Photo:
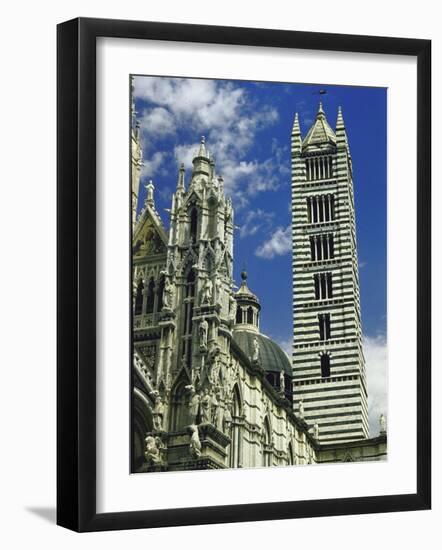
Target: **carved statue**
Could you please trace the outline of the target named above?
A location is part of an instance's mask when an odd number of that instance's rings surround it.
[[[215,281],[216,297],[217,303],[221,304],[221,293],[222,281],[220,277],[218,276],[217,276]]]
[[[190,454],[195,458],[198,458],[201,454],[201,443],[199,437],[198,427],[194,424],[190,426],[191,434],[189,449]]]
[[[301,398],[298,405],[298,410],[299,418],[303,419],[304,417],[304,408],[303,399]]]
[[[145,452],[144,454],[146,462],[150,465],[161,464],[162,461],[160,451],[161,446],[161,442],[159,438],[151,435],[147,435],[145,439]]]
[[[255,336],[253,340],[253,351],[252,360],[254,363],[258,363],[260,358],[260,349],[259,342],[256,336]]]
[[[209,327],[207,320],[204,317],[201,322],[199,324],[199,346],[201,351],[205,351],[207,348],[208,329]]]
[[[174,284],[170,282],[168,278],[166,278],[165,281],[165,285],[163,295],[163,309],[171,309],[173,308],[173,304],[175,292]]]
[[[203,423],[211,423],[211,409],[212,399],[209,392],[208,388],[206,388],[200,402],[201,406],[201,410],[202,420]]]
[[[220,350],[219,346],[215,346],[210,352],[209,361],[209,379],[213,384],[217,384],[219,380],[220,364]]]
[[[217,428],[219,428],[220,424],[221,416],[221,405],[217,398],[217,394],[219,398],[220,397],[219,392],[214,392],[214,393],[212,397],[212,421],[213,425]]]
[[[154,429],[160,431],[163,429],[164,406],[163,401],[162,403],[162,399],[159,395],[156,397],[155,404],[153,414],[153,419]]]
[[[282,369],[280,372],[280,392],[284,394],[285,392],[285,377],[284,372]]]
[[[316,439],[320,438],[319,437],[319,427],[317,423],[315,423],[313,427],[313,437]]]
[[[225,217],[226,221],[230,219],[232,217],[232,213],[233,211],[231,198],[229,197],[227,200],[226,204],[225,213]]]
[[[227,371],[226,376],[226,391],[231,392],[236,381],[237,381],[238,375],[238,365],[232,359],[229,365],[229,367],[225,370]]]
[[[199,413],[200,397],[199,395],[196,391],[193,385],[189,385],[191,386],[186,386],[186,389],[190,390],[191,394],[190,393],[189,406],[189,414],[191,421],[192,424],[195,424],[197,419],[198,411]]]
[[[380,434],[385,434],[386,432],[386,419],[384,415],[385,414],[381,414],[379,418],[380,432]]]
[[[232,293],[229,297],[229,319],[234,322],[235,322],[236,318],[237,308],[237,302]]]
[[[232,422],[232,417],[230,409],[231,404],[230,403],[226,403],[224,413],[224,428],[225,430],[229,430],[230,427]]]
[[[213,285],[212,281],[208,278],[207,278],[204,284],[202,291],[202,304],[208,303],[209,305],[212,301],[213,291]]]

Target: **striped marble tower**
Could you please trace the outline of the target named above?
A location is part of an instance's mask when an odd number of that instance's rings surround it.
[[[322,444],[343,442],[367,438],[369,433],[365,368],[362,340],[352,168],[352,163],[342,113],[339,109],[335,133],[330,127],[320,103],[314,123],[303,139],[296,113],[291,140],[292,168],[292,227],[293,245],[294,323],[293,382],[295,411],[302,415]]]

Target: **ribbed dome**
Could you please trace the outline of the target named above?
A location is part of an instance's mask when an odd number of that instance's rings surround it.
[[[278,344],[265,335],[246,330],[235,330],[233,332],[233,337],[235,341],[244,353],[249,357],[253,357],[253,342],[256,337],[259,341],[260,353],[260,362],[263,369],[268,372],[274,372],[279,374],[283,370],[291,378],[292,374],[292,370],[290,361],[287,355]]]

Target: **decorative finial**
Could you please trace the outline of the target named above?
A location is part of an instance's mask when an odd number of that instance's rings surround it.
[[[199,149],[197,157],[200,157],[209,158],[205,147],[205,136],[201,136],[200,146]]]
[[[184,163],[181,163],[180,165],[178,178],[177,187],[177,192],[182,193],[184,193],[185,189],[184,181],[185,177],[185,168]]]
[[[153,194],[154,190],[154,186],[152,180],[149,180],[148,184],[145,187],[147,191],[147,195],[146,202],[149,204],[153,204],[154,202]]]
[[[295,115],[292,134],[300,134],[300,129],[299,116],[297,112],[296,111]]]
[[[341,106],[338,107],[337,125],[335,126],[340,127],[344,127],[344,123],[342,111]]]
[[[380,435],[382,435],[386,434],[386,419],[384,414],[380,414],[379,421]]]
[[[241,272],[241,277],[244,282],[247,280],[248,274],[246,270],[245,271],[245,267]]]
[[[326,114],[324,113],[322,101],[320,101],[319,104],[318,108],[318,112],[317,115],[322,115]]]

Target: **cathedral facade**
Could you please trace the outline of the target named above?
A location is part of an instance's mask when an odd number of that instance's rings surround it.
[[[292,138],[292,196],[294,259],[294,355],[290,359],[278,344],[260,332],[261,305],[245,270],[238,291],[233,276],[234,205],[224,192],[224,184],[202,139],[189,176],[181,164],[171,204],[168,230],[155,207],[154,184],[149,181],[145,203],[137,216],[136,209],[142,160],[138,126],[132,127],[133,289],[132,442],[132,472],[298,465],[355,460],[380,460],[386,457],[385,425],[376,438],[368,439],[367,398],[360,318],[351,160],[341,114],[335,132],[331,131],[321,107],[315,122],[303,141],[296,116]]]

